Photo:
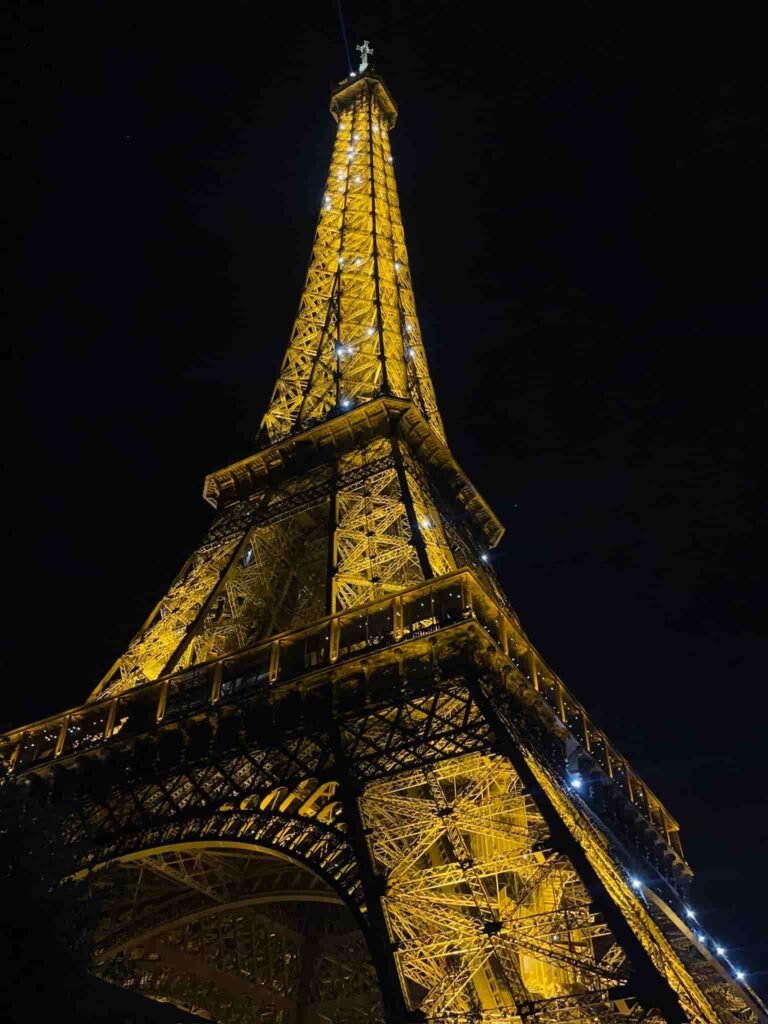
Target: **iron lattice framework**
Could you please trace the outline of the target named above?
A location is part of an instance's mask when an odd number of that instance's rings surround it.
[[[220,1022],[424,1021],[556,1024],[633,1021],[752,1024],[765,1015],[761,1002],[687,926],[683,901],[689,880],[677,824],[533,647],[485,562],[503,529],[446,448],[415,311],[388,139],[396,109],[380,77],[369,71],[338,86],[330,104],[339,128],[300,312],[262,429],[265,445],[254,455],[207,478],[204,495],[217,511],[211,529],[126,650],[83,706],[0,737],[4,793],[55,816],[57,844],[66,854],[65,884],[99,910],[91,939],[94,972],[112,982]]]
[[[396,107],[380,79],[367,76],[341,86],[330,105],[338,127],[320,218],[298,317],[262,428],[272,443],[322,421],[330,415],[382,395],[409,399],[419,408],[440,438],[444,438],[417,317],[389,144],[389,132],[396,120]]]

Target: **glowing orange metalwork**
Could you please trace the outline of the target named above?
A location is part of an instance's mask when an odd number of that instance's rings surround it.
[[[119,770],[96,787],[88,771],[62,820],[61,841],[82,851],[74,881],[91,887],[104,914],[93,940],[94,970],[106,979],[227,1024],[422,1020],[458,1024],[609,1024],[689,1020],[693,1024],[755,1024],[765,1011],[752,990],[737,985],[706,945],[690,933],[672,906],[688,876],[676,822],[591,720],[528,640],[486,562],[503,529],[456,464],[446,446],[417,320],[389,145],[397,110],[379,76],[368,72],[339,84],[330,105],[339,127],[300,311],[262,428],[263,450],[208,477],[204,495],[218,511],[211,529],[125,652],[83,706],[0,737],[0,764],[7,784],[33,771],[43,777],[67,764],[69,780],[99,757]],[[133,759],[136,777],[121,772],[120,755]],[[647,877],[632,880],[631,865],[640,863]]]

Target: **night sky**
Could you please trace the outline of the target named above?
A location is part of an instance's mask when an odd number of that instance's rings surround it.
[[[505,27],[490,4],[346,3],[350,44],[367,37],[402,113],[392,143],[419,313],[437,393],[453,453],[508,528],[494,564],[532,640],[682,824],[683,843],[697,875],[692,901],[701,922],[763,991],[768,985],[768,917],[765,717],[765,590],[759,550],[764,528],[765,378],[760,364],[766,336],[764,184],[759,116],[765,105],[764,38],[734,7],[700,5],[676,15],[655,6],[576,3],[508,5]],[[290,333],[312,243],[335,127],[327,109],[329,86],[348,71],[334,4],[59,4],[14,4],[10,126],[4,138],[15,180],[4,192],[17,272],[7,371],[4,705],[4,728],[80,703],[127,643],[210,522],[200,491],[205,473],[250,453]]]

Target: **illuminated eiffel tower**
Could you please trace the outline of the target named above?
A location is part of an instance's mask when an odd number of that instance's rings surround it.
[[[747,1024],[763,1018],[764,1007],[685,909],[689,878],[676,822],[533,647],[494,577],[488,557],[504,529],[450,454],[433,389],[415,306],[389,141],[398,112],[385,83],[366,65],[334,88],[330,104],[338,129],[304,293],[255,454],[208,476],[203,494],[216,511],[211,528],[121,657],[83,706],[0,737],[4,790],[48,811],[67,859],[66,882],[101,908],[91,943],[96,976],[224,1024],[382,1021],[513,1022],[691,1021],[697,1024]]]

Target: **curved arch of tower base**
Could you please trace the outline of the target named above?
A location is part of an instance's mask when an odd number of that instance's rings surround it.
[[[295,697],[278,743],[266,743],[276,694],[268,691],[246,703],[221,710],[218,719],[176,724],[114,752],[102,766],[98,787],[91,772],[66,771],[54,782],[58,801],[81,810],[65,819],[62,832],[80,859],[78,877],[101,914],[93,941],[94,969],[100,977],[226,1024],[243,1021],[533,1021],[550,1024],[578,1021],[689,1020],[712,1024],[756,1019],[697,949],[662,901],[632,891],[589,815],[574,815],[545,758],[518,735],[524,710],[468,668],[446,679],[439,648],[432,646],[430,677],[415,681],[414,662],[406,661],[404,677],[385,694],[364,677]]]
[[[90,879],[92,898],[98,900],[103,912],[94,944],[94,969],[101,978],[224,1024],[257,1021],[383,1021],[383,1013],[376,974],[358,921],[330,886],[302,864],[247,844],[202,841],[148,850],[101,867]]]

